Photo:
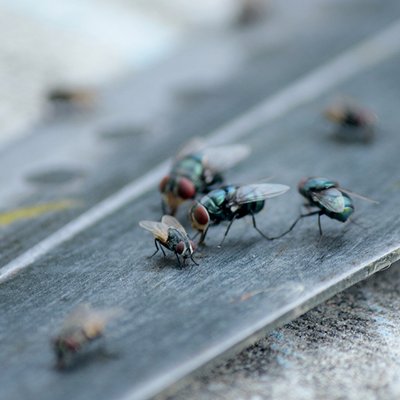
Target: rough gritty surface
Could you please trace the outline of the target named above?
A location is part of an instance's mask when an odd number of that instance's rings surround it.
[[[399,312],[400,270],[398,264],[389,269],[341,293],[292,322],[268,335],[262,340],[251,346],[234,358],[216,367],[206,375],[199,377],[175,394],[166,398],[176,400],[194,398],[201,400],[212,399],[282,399],[291,400],[308,399],[398,399],[400,395],[400,337]]]

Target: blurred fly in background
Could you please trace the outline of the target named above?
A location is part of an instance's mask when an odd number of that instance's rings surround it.
[[[222,183],[224,178],[222,173],[246,158],[251,151],[249,146],[237,144],[214,147],[207,147],[205,142],[197,138],[192,140],[179,152],[174,161],[170,171],[160,182],[159,189],[162,195],[162,210],[164,214],[167,213],[174,215],[181,204],[187,200],[194,199],[197,194],[205,194]]]
[[[342,98],[334,102],[327,107],[324,112],[324,117],[335,125],[335,129],[334,134],[335,138],[344,142],[369,142],[373,139],[376,128],[377,121],[377,117],[375,113],[354,101],[348,98]]]
[[[53,348],[57,361],[57,368],[62,369],[72,366],[74,362],[74,356],[86,349],[90,343],[102,337],[106,326],[110,320],[120,315],[120,311],[116,309],[94,309],[88,304],[80,304],[66,317],[57,335],[53,338],[52,343]]]
[[[98,0],[77,1],[45,0],[40,3],[4,0],[1,6],[1,16],[3,43],[4,51],[8,51],[7,43],[18,41],[18,46],[11,46],[13,65],[10,75],[10,57],[3,57],[0,61],[0,77],[7,100],[0,103],[0,113],[2,120],[0,135],[0,145],[23,135],[30,124],[40,119],[47,112],[45,99],[65,103],[66,98],[86,104],[92,101],[92,96],[64,96],[73,88],[96,88],[131,71],[137,72],[157,63],[171,54],[191,35],[210,29],[225,29],[241,21],[252,21],[257,13],[262,13],[267,0],[216,0],[196,1],[174,0],[116,0],[108,3]]]

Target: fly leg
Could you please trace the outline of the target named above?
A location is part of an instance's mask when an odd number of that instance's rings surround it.
[[[160,240],[156,239],[154,241],[156,249],[156,251],[149,257],[151,258],[156,254],[157,254],[160,249],[161,247],[161,249],[165,258],[166,255],[165,252],[161,244],[161,242],[159,245],[159,241]]]
[[[201,232],[201,236],[199,240],[198,245],[203,244],[208,231],[208,226],[207,229]]]
[[[320,212],[319,212],[318,217],[318,224],[320,236],[324,235],[323,234],[321,224],[321,217],[322,213]]]
[[[192,254],[190,257],[193,263],[197,266],[199,265],[194,259]]]
[[[252,212],[251,217],[252,215],[253,226],[259,234],[263,237],[268,240],[274,240],[274,238],[271,238],[267,236],[256,226],[256,222],[254,214]]]
[[[278,236],[273,238],[274,239],[278,239],[286,235],[294,229],[294,228],[300,220],[306,217],[312,216],[318,214],[320,219],[321,214],[322,215],[320,210],[316,211],[314,211],[307,214],[303,214],[298,217],[292,224],[287,231],[283,232],[282,234]]]
[[[234,216],[230,222],[226,230],[223,238],[221,242],[218,246],[218,248],[221,248],[223,243],[224,243],[224,241],[232,225],[237,216],[235,214]]]
[[[354,219],[355,218],[350,218],[349,217],[348,222],[353,224],[364,230],[366,230],[369,228],[363,224],[362,224]]]
[[[159,250],[158,241],[159,240],[155,239],[154,242],[156,249],[156,251],[149,257],[151,258],[157,254]]]
[[[302,207],[305,208],[305,209],[308,213],[311,212],[312,208],[314,207],[316,206],[314,206],[308,202],[306,202],[301,206],[300,207],[300,212],[301,214],[301,209]]]
[[[176,257],[178,262],[178,265],[180,269],[182,268],[182,264],[177,252],[175,252]]]
[[[200,233],[200,231],[198,231],[189,239],[194,240],[198,237],[198,236]]]
[[[162,214],[164,215],[168,214],[167,212],[167,208],[164,200],[162,197],[161,204]]]

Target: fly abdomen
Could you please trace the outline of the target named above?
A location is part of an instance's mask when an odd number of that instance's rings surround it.
[[[337,220],[341,222],[346,222],[348,219],[353,213],[355,209],[354,204],[352,200],[347,194],[342,192],[343,197],[344,201],[344,209],[342,212],[338,213],[333,212],[325,209],[324,211],[326,215],[333,219]]]
[[[253,215],[258,213],[264,208],[265,202],[264,200],[259,200],[261,201],[256,201],[240,205],[233,214],[234,214],[236,219],[239,219],[249,215]]]

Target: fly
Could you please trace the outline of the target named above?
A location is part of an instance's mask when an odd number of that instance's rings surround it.
[[[335,136],[339,139],[347,141],[362,141],[366,142],[370,141],[373,137],[377,120],[376,115],[371,111],[349,100],[343,100],[331,105],[324,112],[325,117],[336,125],[338,129],[335,132]]]
[[[161,222],[151,221],[140,221],[139,225],[153,234],[156,250],[151,257],[152,257],[161,249],[165,257],[164,247],[165,248],[173,252],[176,256],[180,268],[182,265],[180,258],[181,256],[183,259],[183,264],[185,264],[187,258],[190,258],[194,264],[198,265],[193,258],[193,254],[195,250],[195,245],[189,238],[183,226],[173,217],[165,214],[162,218]]]
[[[330,218],[344,223],[348,220],[355,210],[354,203],[350,195],[377,203],[374,201],[340,187],[338,182],[326,178],[316,177],[312,177],[301,180],[298,186],[299,193],[307,200],[306,207],[317,209],[314,211],[300,215],[286,232],[278,237],[282,237],[291,231],[301,219],[318,214],[318,225],[320,235],[322,235],[321,216],[325,215]]]
[[[253,226],[261,236],[268,240],[276,239],[267,236],[256,226],[255,214],[259,213],[264,207],[266,199],[278,196],[283,194],[289,190],[289,186],[278,184],[274,184],[263,183],[259,184],[252,184],[240,186],[230,185],[212,191],[206,195],[190,209],[189,216],[193,228],[197,230],[201,235],[199,243],[204,242],[210,224],[218,224],[224,221],[228,221],[229,223],[220,246],[222,245],[234,221],[241,218],[248,216],[252,217]]]
[[[91,343],[101,337],[109,320],[117,316],[120,312],[115,309],[94,309],[88,304],[81,304],[74,309],[65,319],[59,332],[52,342],[53,349],[55,353],[57,361],[57,367],[61,369],[70,366],[74,356],[79,353]]]
[[[222,172],[236,164],[248,156],[250,152],[250,148],[245,145],[231,145],[209,148],[205,148],[204,144],[198,138],[188,143],[176,157],[169,174],[162,179],[159,186],[159,189],[162,195],[162,209],[164,214],[169,214],[174,215],[181,204],[187,200],[194,199],[197,194],[205,194],[223,182],[223,177]]]

